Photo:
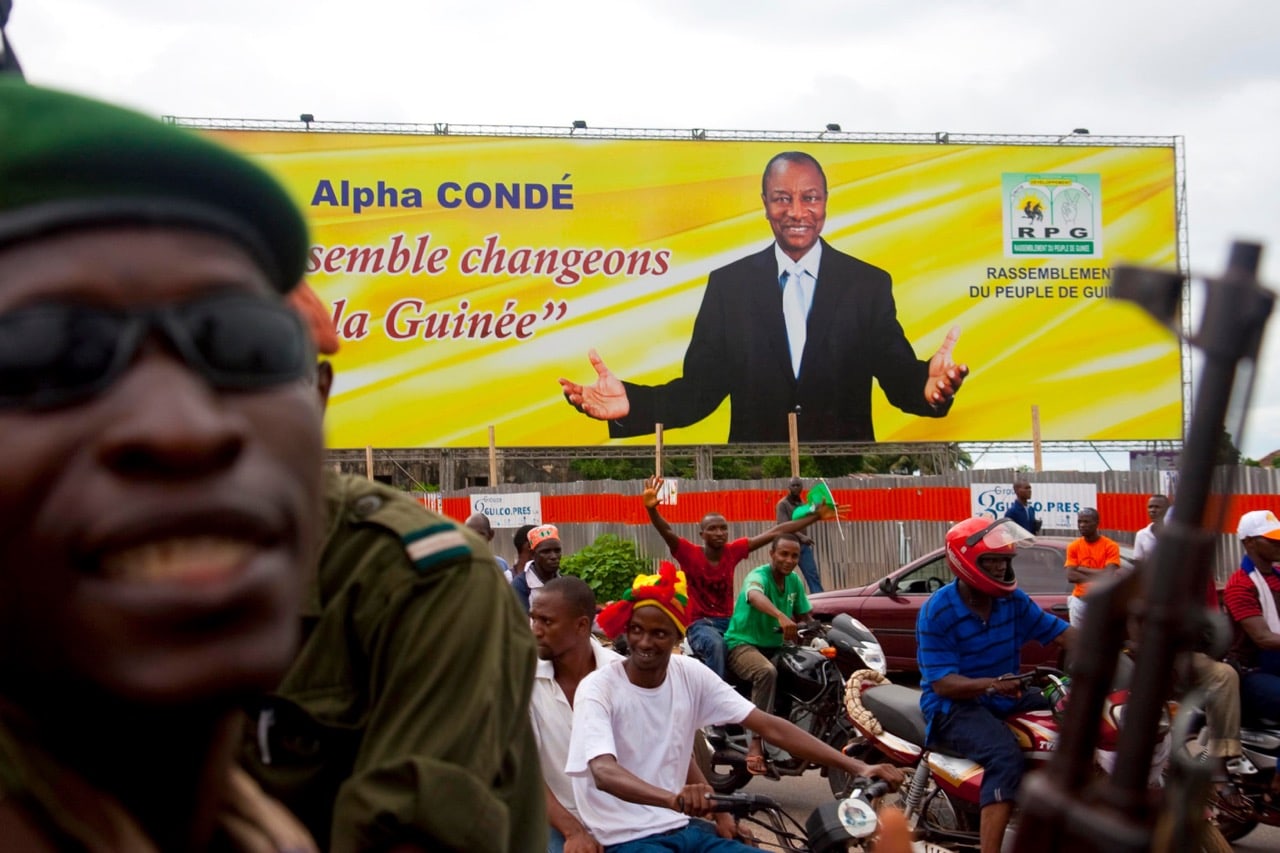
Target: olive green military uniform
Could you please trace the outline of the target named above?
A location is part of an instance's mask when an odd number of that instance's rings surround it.
[[[159,848],[120,802],[39,745],[38,730],[19,709],[0,703],[0,849],[32,851],[85,851],[89,853],[159,853]],[[223,807],[217,814],[210,851],[261,851],[265,849],[315,850],[305,831],[287,811],[264,794],[239,768],[232,764]]]
[[[6,708],[0,734],[0,827],[4,845],[33,850],[78,849],[94,851],[137,850],[141,853],[155,853],[156,847],[137,823],[114,798],[91,785],[87,780],[36,745],[32,728],[11,708]]]
[[[328,529],[318,571],[305,594],[303,645],[297,659],[247,735],[248,767],[264,788],[294,810],[325,848],[335,851],[376,850],[397,841],[416,842],[427,849],[519,853],[546,849],[545,796],[528,711],[536,658],[531,630],[484,542],[454,522],[430,512],[403,493],[365,479],[329,474],[326,485]]]

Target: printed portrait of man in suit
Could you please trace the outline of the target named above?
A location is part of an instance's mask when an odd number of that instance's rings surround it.
[[[789,150],[771,158],[762,175],[762,202],[775,239],[770,246],[711,272],[683,362],[683,375],[662,385],[648,386],[623,381],[612,373],[594,349],[588,355],[598,377],[592,386],[559,379],[567,401],[589,417],[608,422],[610,439],[650,434],[658,422],[671,429],[695,424],[715,411],[727,396],[732,404],[728,442],[786,442],[789,437],[787,414],[797,411],[800,441],[873,441],[871,386],[874,377],[891,404],[905,412],[925,417],[945,417],[969,369],[951,357],[960,330],[953,327],[931,359],[919,360],[898,322],[889,273],[834,248],[819,236],[825,223],[828,192],[826,175],[817,160],[807,153]]]

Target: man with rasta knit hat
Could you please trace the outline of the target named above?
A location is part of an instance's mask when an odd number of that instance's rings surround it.
[[[728,851],[751,849],[738,841],[722,837],[709,823],[688,820],[708,813],[710,786],[690,779],[689,760],[698,728],[738,722],[797,756],[859,776],[874,776],[898,785],[905,778],[900,770],[888,765],[869,765],[841,753],[784,720],[762,712],[697,661],[671,653],[683,636],[689,620],[687,590],[683,573],[666,562],[658,576],[639,576],[624,598],[603,610],[597,620],[607,635],[626,634],[630,657],[596,669],[580,683],[574,705],[573,727],[566,770],[573,780],[574,796],[583,822],[609,853],[638,853],[651,850]]]

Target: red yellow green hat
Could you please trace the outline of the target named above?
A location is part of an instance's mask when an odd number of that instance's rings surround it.
[[[685,576],[674,564],[665,561],[661,563],[659,575],[638,575],[623,598],[605,607],[597,617],[597,621],[603,631],[612,638],[625,633],[631,615],[635,609],[645,606],[657,607],[669,616],[683,636],[689,623],[687,584]]]

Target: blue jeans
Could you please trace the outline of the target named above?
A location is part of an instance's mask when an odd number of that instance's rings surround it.
[[[704,617],[692,623],[687,630],[687,639],[694,654],[720,678],[724,680],[726,669],[726,647],[723,635],[728,626],[729,617]]]
[[[688,825],[682,829],[658,834],[619,844],[604,846],[605,853],[736,853],[755,849],[738,841],[720,838],[717,834],[713,824],[701,819],[691,819]]]
[[[813,548],[811,544],[806,544],[801,547],[799,567],[810,594],[822,592],[823,588],[820,579],[820,574]]]
[[[1240,672],[1240,684],[1242,716],[1245,720],[1255,722],[1261,719],[1272,720],[1280,720],[1280,676],[1261,670]]]
[[[993,803],[1011,801],[1015,798],[1024,769],[1025,757],[1003,720],[977,701],[956,701],[948,713],[935,719],[932,729],[932,741],[967,757],[984,767],[979,806],[984,807]],[[1029,710],[1049,708],[1049,703],[1039,691],[1027,691],[1007,716]]]
[[[547,853],[563,853],[566,839],[554,826],[549,826],[549,840],[547,848]]]

